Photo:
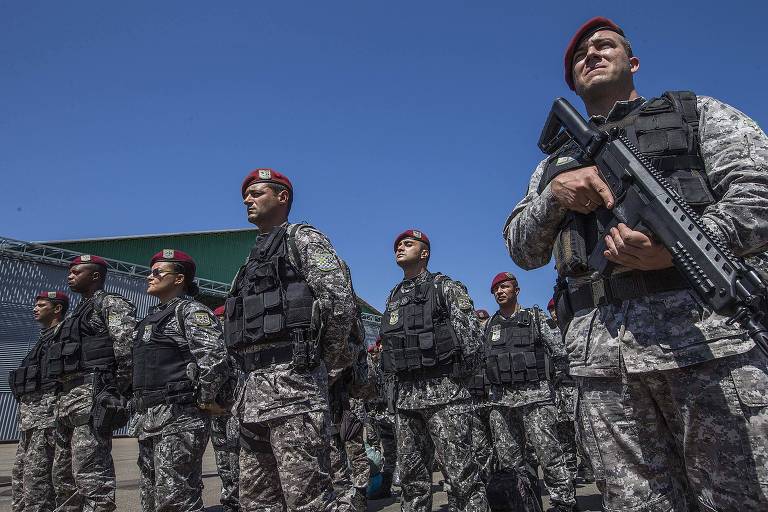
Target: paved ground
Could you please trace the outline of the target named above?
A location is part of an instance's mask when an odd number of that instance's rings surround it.
[[[118,480],[117,507],[118,512],[140,512],[138,485],[138,469],[136,465],[137,448],[135,439],[116,439],[114,442],[113,455]],[[204,458],[204,500],[207,512],[220,512],[219,500],[220,482],[216,470],[212,447],[209,445]],[[10,512],[10,473],[16,448],[16,444],[0,444],[0,512]],[[584,511],[600,511],[600,497],[594,485],[580,487],[577,491],[580,509]],[[368,511],[396,512],[400,508],[396,498],[370,502]],[[447,496],[436,485],[433,506],[434,511],[447,512]]]

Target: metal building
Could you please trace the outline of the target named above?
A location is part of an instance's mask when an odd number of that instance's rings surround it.
[[[151,270],[146,265],[153,254],[166,247],[187,251],[198,263],[197,279],[201,292],[199,299],[213,307],[222,304],[229,289],[232,278],[248,253],[255,237],[256,229],[185,233],[116,238],[30,243],[0,237],[0,442],[18,439],[16,420],[17,405],[8,385],[8,373],[16,368],[38,338],[39,326],[34,320],[31,309],[36,295],[42,290],[61,290],[69,293],[71,300],[70,311],[77,305],[77,298],[68,292],[66,277],[69,260],[80,254],[96,254],[105,258],[110,266],[105,289],[124,295],[136,305],[139,318],[145,316],[150,306],[156,303],[156,299],[146,294],[146,277]],[[366,332],[366,340],[369,345],[374,342],[378,334],[381,315],[378,311],[358,297]]]

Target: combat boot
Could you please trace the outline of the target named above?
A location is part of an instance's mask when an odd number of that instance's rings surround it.
[[[369,495],[368,494],[368,498],[374,500],[384,499],[391,496],[391,488],[393,481],[393,477],[392,473],[381,473],[382,477],[382,481],[380,487],[374,492]]]

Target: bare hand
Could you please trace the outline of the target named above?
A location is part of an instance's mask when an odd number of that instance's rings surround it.
[[[610,234],[605,236],[605,240],[608,250],[604,251],[604,256],[610,261],[635,270],[658,270],[673,266],[672,258],[665,246],[653,240],[645,234],[639,231],[634,231],[621,222],[616,228],[611,228]]]
[[[602,205],[609,209],[614,206],[614,198],[607,184],[600,177],[596,166],[589,166],[558,174],[551,182],[551,191],[558,203],[565,208],[584,214],[588,214]]]
[[[211,415],[216,416],[220,416],[227,415],[231,413],[231,411],[214,402],[208,403],[198,403],[198,408],[206,412]]]

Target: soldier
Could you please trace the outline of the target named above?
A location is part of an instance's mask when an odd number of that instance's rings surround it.
[[[124,395],[130,387],[131,365],[131,342],[136,322],[134,305],[120,295],[103,291],[108,266],[105,260],[97,256],[81,255],[70,261],[68,284],[73,292],[81,294],[82,299],[71,315],[64,320],[48,351],[48,376],[58,380],[60,392],[57,401],[56,451],[53,470],[53,478],[57,504],[66,504],[66,509],[108,512],[115,510],[115,475],[111,451],[113,430],[127,423],[128,415]],[[71,471],[77,490],[76,497],[68,493],[67,478]]]
[[[208,413],[223,412],[219,397],[230,375],[226,349],[220,324],[207,307],[191,298],[200,292],[194,280],[196,265],[190,256],[179,250],[165,249],[152,256],[147,292],[160,301],[137,326],[133,349],[133,388],[139,449],[140,491],[142,509],[146,512],[203,511],[202,490],[202,460],[209,438]]]
[[[219,476],[222,482],[220,501],[222,505],[223,512],[240,512],[238,483],[239,477],[239,428],[236,418],[232,415],[230,410],[224,414],[210,415],[210,435]],[[223,304],[214,310],[214,314],[223,326],[224,308]],[[234,372],[237,365],[230,359],[230,370]]]
[[[34,318],[42,327],[39,339],[22,361],[18,369],[10,372],[9,381],[10,389],[19,403],[19,426],[20,438],[12,472],[12,508],[14,512],[52,511],[56,506],[51,471],[55,450],[55,434],[56,426],[55,411],[57,382],[47,375],[47,350],[69,306],[68,296],[60,291],[44,291],[37,295],[33,309]],[[68,491],[73,491],[70,477]]]
[[[485,377],[490,386],[488,400],[492,407],[486,409],[494,442],[499,441],[505,449],[497,449],[501,467],[510,472],[516,471],[521,477],[526,474],[526,455],[529,442],[540,464],[554,510],[569,511],[575,506],[575,491],[556,432],[557,414],[554,402],[554,392],[551,380],[557,368],[567,368],[564,348],[557,333],[551,330],[543,313],[537,308],[522,308],[517,301],[520,291],[516,277],[508,272],[501,272],[492,279],[491,290],[500,309],[491,317],[485,331],[484,348],[486,358]],[[536,488],[535,473],[530,480],[530,488]],[[513,440],[507,442],[505,435],[513,435]]]
[[[397,445],[395,431],[395,415],[387,409],[387,388],[393,384],[386,380],[381,367],[381,340],[380,338],[368,349],[369,383],[371,391],[365,403],[367,416],[372,427],[374,437],[378,442],[381,453],[383,457],[381,486],[373,493],[368,495],[369,499],[377,500],[391,497],[391,488],[397,460]]]
[[[696,302],[685,279],[673,266],[669,251],[649,233],[631,229],[622,223],[603,235],[608,248],[603,255],[615,265],[607,276],[596,275],[585,263],[600,232],[593,211],[614,206],[615,199],[593,165],[568,143],[536,167],[526,196],[513,210],[503,231],[513,261],[528,270],[547,264],[554,250],[562,285],[557,306],[561,322],[571,320],[565,336],[570,362],[570,373],[579,380],[581,429],[607,510],[727,510],[763,510],[768,496],[768,378],[766,358],[745,331]],[[637,93],[632,79],[640,64],[622,30],[607,18],[593,18],[579,28],[567,48],[564,61],[566,82],[582,99],[594,126],[627,136],[703,218],[704,222],[732,251],[765,268],[764,250],[768,242],[768,139],[755,122],[741,112],[717,100],[689,92],[672,92],[648,101]]]
[[[568,470],[571,476],[571,480],[575,482],[580,469],[577,454],[578,453],[575,428],[575,414],[577,391],[575,380],[568,373],[566,366],[562,371],[557,373],[554,380],[555,398],[557,417],[556,432],[562,448]],[[562,339],[562,335],[558,326],[554,299],[550,299],[547,309],[550,316],[546,321],[555,337]]]
[[[427,269],[430,252],[429,239],[422,231],[408,230],[397,236],[394,244],[395,260],[404,272],[404,279],[390,293],[381,326],[383,371],[396,379],[391,399],[396,409],[397,447],[402,495],[402,511],[430,511],[432,504],[432,468],[436,451],[454,497],[452,503],[460,511],[485,511],[487,507],[485,489],[471,443],[473,409],[465,379],[474,373],[481,355],[481,334],[471,300],[462,284],[438,273],[431,273]]]
[[[325,510],[350,505],[335,498],[329,473],[328,387],[354,360],[347,344],[356,311],[350,280],[330,242],[320,231],[306,224],[290,224],[287,220],[293,198],[293,188],[287,177],[272,169],[256,169],[245,178],[241,190],[249,221],[258,226],[260,233],[248,259],[235,277],[225,311],[226,342],[245,372],[245,381],[232,410],[240,422],[241,438],[240,465],[240,502],[243,509]]]

